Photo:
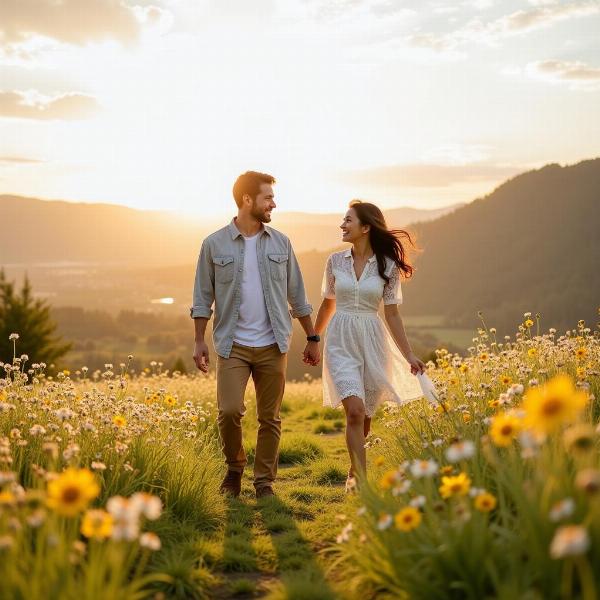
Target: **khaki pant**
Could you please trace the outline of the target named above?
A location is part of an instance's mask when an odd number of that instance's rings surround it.
[[[284,391],[287,354],[282,354],[276,344],[258,348],[247,347],[234,343],[229,359],[217,356],[217,382],[218,422],[225,459],[229,470],[242,472],[247,462],[242,440],[241,419],[245,413],[244,394],[251,374],[255,385],[257,414],[259,423],[254,464],[254,485],[256,489],[270,485],[274,482],[277,471],[279,443],[281,435],[280,409]]]

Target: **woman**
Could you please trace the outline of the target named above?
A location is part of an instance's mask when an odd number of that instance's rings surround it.
[[[426,366],[411,350],[397,306],[402,303],[401,277],[409,278],[414,270],[407,260],[402,238],[413,244],[408,232],[388,230],[383,214],[377,206],[366,202],[352,201],[341,225],[343,241],[351,243],[353,248],[333,254],[328,258],[323,280],[322,294],[323,300],[318,312],[315,328],[319,335],[327,328],[324,346],[323,367],[324,405],[336,407],[342,404],[346,414],[346,441],[351,463],[346,486],[347,491],[356,485],[355,476],[362,476],[366,469],[365,439],[369,431],[371,419],[378,406],[385,401],[392,401],[402,404],[422,396],[421,388],[415,374],[424,372]],[[377,312],[382,299],[388,331]]]

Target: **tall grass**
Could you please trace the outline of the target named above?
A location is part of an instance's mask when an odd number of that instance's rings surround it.
[[[213,424],[214,380],[202,381],[197,378],[168,378],[157,372],[132,379],[123,364],[118,374],[108,364],[105,371],[87,375],[85,368],[72,375],[64,371],[56,377],[47,376],[43,364],[27,365],[29,358],[15,356],[12,364],[0,365],[6,375],[0,382],[0,597],[15,598],[113,598],[134,599],[148,596],[151,589],[170,590],[176,598],[178,589],[186,591],[182,597],[203,597],[210,578],[203,576],[196,559],[182,548],[195,537],[217,527],[226,510],[218,490],[221,465],[220,452]],[[176,548],[182,558],[178,569],[172,569],[167,558]],[[104,521],[104,528],[92,529],[92,517]],[[146,504],[154,506],[153,515],[145,517]],[[58,485],[58,495],[52,496],[51,486]]]
[[[383,596],[421,598],[578,598],[593,600],[600,589],[600,439],[597,421],[600,365],[600,336],[580,322],[577,328],[558,338],[553,330],[546,334],[534,333],[534,321],[527,316],[514,340],[496,341],[494,329],[482,328],[466,359],[441,350],[428,370],[438,386],[439,406],[429,406],[420,401],[385,413],[386,436],[376,449],[378,468],[361,489],[359,513],[341,537],[340,550],[359,590]]]

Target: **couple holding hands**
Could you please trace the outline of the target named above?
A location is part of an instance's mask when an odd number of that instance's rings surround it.
[[[352,201],[341,223],[342,241],[352,245],[349,249],[329,255],[324,270],[321,304],[314,325],[300,269],[289,239],[282,233],[268,226],[275,204],[273,186],[276,180],[271,175],[250,171],[239,176],[232,189],[238,211],[237,216],[226,226],[210,235],[203,241],[197,265],[191,311],[195,327],[194,362],[203,373],[208,371],[210,357],[204,335],[214,307],[213,340],[216,353],[218,423],[227,469],[220,491],[236,496],[240,495],[242,474],[247,462],[243,446],[241,420],[245,412],[244,396],[248,380],[252,375],[256,391],[258,429],[254,468],[254,485],[257,498],[274,495],[273,484],[276,478],[281,427],[280,409],[285,387],[287,356],[292,330],[292,317],[298,319],[308,338],[303,360],[314,367],[321,361],[320,336],[325,332],[323,348],[323,405],[333,407],[343,406],[346,416],[346,441],[351,463],[346,488],[351,490],[366,471],[365,441],[373,414],[382,402],[406,403],[423,395],[416,375],[424,372],[425,365],[411,350],[398,308],[402,302],[401,279],[411,277],[413,269],[407,260],[405,244],[413,244],[406,231],[388,229],[382,211],[371,203]],[[383,300],[386,325],[377,313]]]

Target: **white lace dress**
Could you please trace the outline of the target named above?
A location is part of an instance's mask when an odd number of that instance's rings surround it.
[[[333,253],[328,259],[323,279],[322,297],[336,299],[336,311],[329,324],[324,341],[323,372],[324,406],[338,407],[346,396],[358,396],[364,401],[366,416],[372,416],[379,405],[387,400],[402,404],[423,396],[417,377],[410,372],[410,366],[399,350],[384,322],[377,313],[382,298],[385,305],[402,303],[402,296],[399,269],[391,259],[386,259],[386,274],[390,279],[388,283],[380,277],[375,255],[368,261],[359,279],[356,278],[351,250]]]

